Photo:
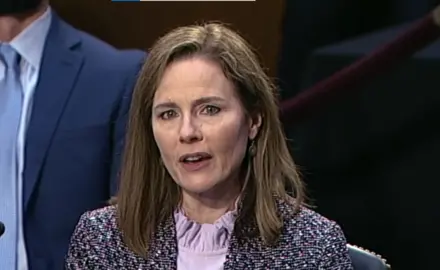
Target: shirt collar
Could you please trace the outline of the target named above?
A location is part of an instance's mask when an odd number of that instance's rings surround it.
[[[18,35],[10,42],[10,45],[20,54],[21,58],[30,64],[34,69],[39,69],[41,62],[43,52],[47,35],[51,24],[52,16],[51,8],[49,6],[44,13],[37,19],[28,26]]]

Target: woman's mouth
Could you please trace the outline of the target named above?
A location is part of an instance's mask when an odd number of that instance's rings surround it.
[[[198,171],[206,167],[210,162],[212,158],[213,157],[209,154],[205,152],[199,152],[195,153],[187,154],[181,156],[179,160],[179,161],[182,165],[183,168],[187,171],[191,172]]]

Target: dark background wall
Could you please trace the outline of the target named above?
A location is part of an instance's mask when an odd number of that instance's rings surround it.
[[[286,126],[287,133],[292,142],[292,150],[295,160],[303,169],[303,176],[319,213],[338,221],[343,228],[349,241],[375,251],[387,258],[394,269],[439,269],[437,253],[440,240],[440,222],[438,192],[440,188],[437,156],[440,150],[440,130],[437,119],[440,114],[440,82],[437,76],[440,64],[440,39],[409,58],[400,60],[398,65],[347,90],[345,96],[334,101],[315,116]],[[436,0],[290,0],[285,3],[284,31],[278,72],[283,99],[291,98],[337,71],[361,58],[407,30],[415,20],[427,15],[440,1]]]
[[[212,21],[218,20],[229,24],[241,33],[249,40],[259,53],[264,63],[269,69],[271,76],[276,74],[278,50],[281,39],[281,25],[284,1],[280,0],[268,0],[252,2],[171,2],[113,3],[109,0],[51,0],[52,5],[62,17],[77,27],[95,35],[108,42],[118,47],[125,48],[135,47],[145,49],[151,46],[156,39],[175,27],[197,22]]]
[[[283,29],[283,35],[279,60],[278,74],[282,91],[283,98],[289,98],[294,96],[300,91],[302,79],[309,57],[314,49],[367,33],[389,26],[415,20],[419,18],[431,10],[440,1],[436,0],[323,0],[289,0],[285,2]]]

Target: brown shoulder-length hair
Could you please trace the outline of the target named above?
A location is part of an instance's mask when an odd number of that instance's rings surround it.
[[[236,90],[247,113],[259,113],[262,117],[262,124],[255,140],[256,153],[248,164],[249,176],[243,188],[246,194],[239,217],[252,217],[257,225],[259,235],[267,242],[274,241],[279,235],[283,220],[278,213],[275,197],[289,199],[289,193],[293,194],[296,210],[305,200],[304,188],[289,152],[279,117],[276,90],[261,66],[256,55],[248,44],[240,35],[223,25],[216,23],[207,24],[180,27],[168,33],[155,43],[142,69],[134,91],[122,168],[120,188],[117,197],[117,211],[118,223],[123,235],[124,242],[132,250],[142,256],[146,256],[149,246],[154,237],[154,233],[160,224],[170,217],[180,202],[180,190],[161,163],[160,154],[153,135],[152,126],[152,108],[155,92],[167,66],[172,62],[186,57],[204,57],[219,64],[226,77],[234,83]]]

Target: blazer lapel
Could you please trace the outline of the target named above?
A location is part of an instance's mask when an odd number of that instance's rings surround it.
[[[261,242],[259,238],[255,237],[255,227],[248,225],[241,227],[235,228],[231,236],[228,251],[224,265],[224,270],[249,269],[260,269],[262,265],[256,265],[255,262],[260,262],[265,258],[255,258],[255,256],[259,256],[262,247]]]
[[[238,213],[249,213],[236,219],[233,232],[230,239],[228,251],[224,265],[224,270],[251,269],[275,269],[274,265],[270,263],[266,255],[265,257],[267,247],[259,234],[257,223],[252,213],[249,208],[244,209],[244,205],[254,205],[253,198],[247,194],[243,194],[242,197],[237,206]]]
[[[177,256],[178,252],[177,247],[176,233],[176,229],[173,216],[171,215],[168,219],[161,224],[155,234],[154,241],[151,247],[151,252],[148,257],[147,263],[148,269],[154,269],[161,270],[165,269],[170,270],[177,270]]]
[[[23,188],[23,200],[24,210],[26,210],[33,191],[38,181],[45,159],[47,152],[65,106],[68,100],[76,78],[82,65],[83,59],[80,49],[80,38],[77,32],[60,20],[57,15],[53,14],[51,26],[48,35],[43,55],[38,84],[35,90],[33,101],[33,108],[27,133],[27,137],[25,151],[25,162]],[[52,179],[55,181],[63,179]]]

